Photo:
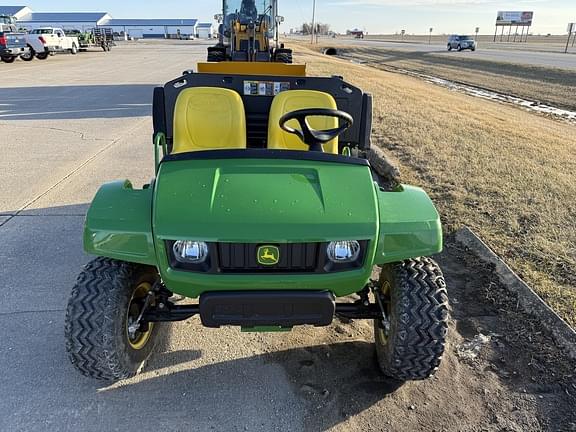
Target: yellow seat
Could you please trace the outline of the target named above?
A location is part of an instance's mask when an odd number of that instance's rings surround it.
[[[197,87],[184,90],[179,94],[176,102],[174,114],[174,126],[173,153],[180,153],[206,150],[246,148],[246,117],[243,103],[239,94],[232,90],[213,87]]]
[[[303,143],[296,135],[286,132],[280,128],[279,121],[282,116],[290,112],[303,109],[318,108],[337,109],[337,105],[335,100],[330,94],[318,91],[308,90],[292,90],[279,93],[273,100],[270,111],[268,131],[268,149],[308,150],[308,146]],[[310,117],[308,121],[311,127],[318,130],[326,130],[338,127],[338,119],[330,117]],[[337,138],[323,145],[324,152],[329,153],[338,154],[338,138]],[[301,129],[297,120],[290,120],[287,125],[294,128]]]

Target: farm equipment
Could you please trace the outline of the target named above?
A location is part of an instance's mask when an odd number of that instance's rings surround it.
[[[208,62],[232,61],[249,62],[267,62],[292,63],[292,50],[286,48],[279,41],[278,27],[284,20],[278,13],[278,0],[266,0],[262,1],[248,0],[223,0],[222,14],[214,16],[219,23],[219,41],[217,45],[208,48]]]
[[[84,231],[84,250],[95,257],[80,273],[67,306],[65,331],[69,356],[74,366],[85,376],[112,381],[135,376],[165,330],[161,323],[198,317],[205,327],[238,326],[245,331],[288,331],[299,325],[329,326],[335,318],[372,320],[374,327],[376,352],[381,370],[388,376],[401,381],[427,379],[438,367],[443,353],[447,328],[448,302],[443,272],[430,256],[442,250],[442,232],[439,215],[426,193],[418,187],[383,181],[368,162],[372,119],[372,97],[339,77],[308,77],[302,65],[243,63],[207,63],[154,90],[153,104],[155,179],[138,190],[127,179],[106,184],[99,189],[87,213]],[[374,266],[381,266],[379,278],[372,279]],[[183,303],[176,299],[179,295],[196,301]]]
[[[115,44],[113,36],[113,32],[111,28],[105,28],[97,27],[99,28],[94,28],[88,31],[82,32],[78,30],[73,30],[65,32],[68,35],[78,37],[80,47],[79,51],[86,51],[90,48],[100,48],[105,52],[110,51]]]

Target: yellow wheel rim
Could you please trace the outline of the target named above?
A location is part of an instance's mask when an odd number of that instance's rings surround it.
[[[146,332],[136,331],[132,337],[129,330],[129,326],[132,321],[137,319],[140,312],[138,307],[133,307],[136,301],[142,302],[145,299],[152,287],[150,283],[144,282],[137,286],[132,295],[128,305],[126,321],[126,326],[125,324],[127,338],[130,346],[135,350],[139,350],[145,347],[151,336],[154,325],[154,323],[149,323]]]

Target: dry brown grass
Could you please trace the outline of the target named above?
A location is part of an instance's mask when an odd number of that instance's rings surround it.
[[[314,46],[302,41],[291,41],[301,48],[320,52],[327,46],[336,46],[340,57],[360,62],[369,66],[386,70],[399,68],[484,88],[494,91],[576,111],[576,74],[573,70],[511,63],[481,59],[469,53],[462,55],[458,53],[415,51],[402,48],[402,43],[396,48],[388,48],[371,46],[363,47],[347,44],[346,40],[322,40],[320,44]]]
[[[377,68],[396,67],[477,86],[495,91],[574,110],[576,110],[576,72],[569,70],[523,65],[477,59],[472,56],[448,55],[444,53],[413,51],[406,51],[399,49],[345,47],[339,50],[340,54],[352,59],[357,59]]]
[[[576,209],[576,127],[525,112],[516,108],[459,94],[410,77],[385,72],[320,55],[301,47],[296,61],[307,62],[310,75],[340,75],[374,95],[374,141],[400,162],[404,182],[419,184],[427,190],[439,208],[447,233],[467,224],[477,232],[554,308],[576,329]]]

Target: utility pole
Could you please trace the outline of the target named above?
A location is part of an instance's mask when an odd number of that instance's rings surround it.
[[[427,43],[431,44],[431,40],[433,29],[434,28],[430,27],[429,32],[429,42]]]
[[[316,0],[313,0],[313,7],[312,22],[311,39],[311,43],[314,44],[315,42],[316,25],[315,21],[316,7]]]

